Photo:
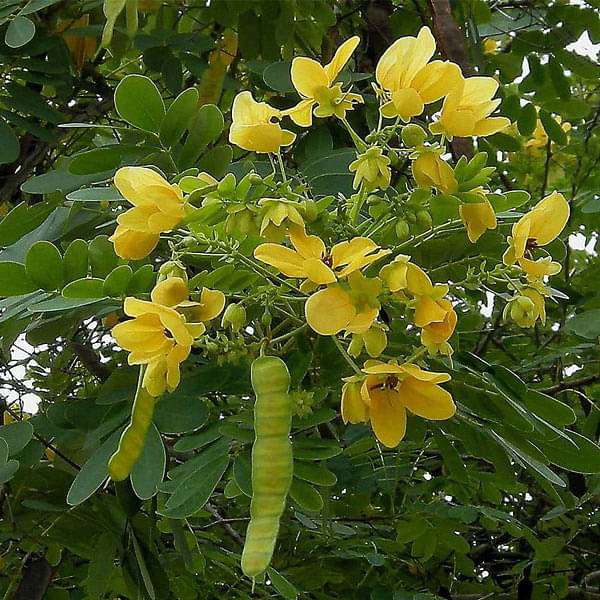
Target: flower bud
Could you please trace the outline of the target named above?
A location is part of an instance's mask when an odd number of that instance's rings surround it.
[[[230,327],[233,332],[236,333],[246,324],[246,309],[240,304],[233,303],[228,305],[223,314],[221,324],[222,328]]]
[[[534,303],[529,297],[521,295],[513,299],[507,306],[509,313],[511,319],[521,327],[532,327],[536,321],[537,315]]]
[[[421,146],[428,137],[426,132],[423,128],[416,124],[408,124],[402,128],[401,137],[404,144],[409,147]]]
[[[398,219],[395,226],[395,230],[398,241],[402,242],[406,240],[410,235],[410,229],[409,225],[406,220],[402,219]]]
[[[431,228],[433,223],[431,215],[427,210],[423,209],[417,211],[416,216],[417,224],[421,227],[427,229]]]
[[[173,277],[178,277],[182,279],[186,282],[188,281],[187,273],[184,265],[177,261],[167,261],[160,267],[157,279],[157,284],[164,280]]]

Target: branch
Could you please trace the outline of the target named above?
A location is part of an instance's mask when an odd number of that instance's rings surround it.
[[[111,372],[106,365],[102,363],[99,357],[93,349],[75,340],[69,340],[67,343],[68,347],[72,350],[84,367],[93,375],[102,382],[107,380]]]
[[[205,509],[217,519],[217,524],[221,524],[224,528],[228,535],[238,543],[243,546],[244,544],[244,540],[240,534],[224,519],[216,508],[210,503],[206,503]]]
[[[567,389],[574,389],[600,381],[600,374],[596,374],[573,380],[562,381],[555,385],[550,387],[536,390],[540,392],[551,395]]]
[[[24,569],[22,578],[13,598],[13,600],[42,600],[45,595],[51,579],[52,569],[46,558],[40,558],[29,561]]]

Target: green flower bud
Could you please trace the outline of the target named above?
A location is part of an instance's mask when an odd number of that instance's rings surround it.
[[[426,132],[423,128],[416,124],[408,124],[402,128],[401,137],[404,144],[409,147],[414,147],[422,145],[428,136]]]
[[[176,261],[167,261],[160,267],[157,279],[159,283],[162,281],[172,277],[178,277],[182,279],[187,282],[188,280],[187,273],[184,265]]]
[[[537,314],[535,306],[532,300],[526,296],[520,295],[510,301],[506,308],[507,308],[511,319],[521,327],[531,327],[534,325],[537,318]]]
[[[427,229],[431,228],[433,223],[431,215],[427,210],[421,209],[416,213],[416,217],[417,223],[420,227]]]
[[[316,202],[313,200],[309,200],[307,199],[302,202],[299,208],[301,214],[307,223],[312,223],[318,218],[319,212]]]
[[[408,223],[412,224],[416,224],[417,220],[416,215],[414,211],[406,211],[406,212],[405,216]]]
[[[240,304],[232,303],[227,306],[222,316],[221,325],[223,328],[230,327],[233,332],[236,333],[246,324],[246,309]]]
[[[399,219],[396,223],[395,230],[398,241],[402,242],[409,238],[410,234],[410,229],[409,225],[405,219]]]

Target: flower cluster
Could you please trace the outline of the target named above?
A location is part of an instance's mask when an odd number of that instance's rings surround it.
[[[355,373],[343,379],[341,412],[345,423],[370,423],[377,438],[387,447],[396,446],[405,435],[407,412],[432,420],[449,419],[457,410],[450,393],[439,385],[450,381],[450,375],[425,370],[426,359],[437,356],[451,364],[452,338],[458,323],[455,307],[462,301],[448,283],[437,283],[405,253],[432,234],[433,221],[453,227],[462,221],[469,241],[476,244],[487,231],[499,228],[490,179],[496,168],[488,166],[485,151],[452,163],[446,143],[454,137],[489,136],[511,125],[505,117],[492,115],[501,100],[494,99],[499,83],[491,77],[465,77],[455,63],[434,59],[436,44],[430,29],[424,26],[416,37],[401,37],[386,50],[376,66],[374,87],[379,104],[379,125],[363,139],[351,126],[346,116],[364,100],[339,78],[360,42],[358,36],[345,41],[326,66],[308,57],[294,58],[289,75],[301,101],[283,110],[255,100],[249,91],[240,92],[233,101],[229,141],[244,151],[277,155],[282,179],[274,172],[264,177],[252,171],[238,180],[231,172],[220,180],[191,168],[172,185],[152,168],[122,167],[115,176],[115,186],[133,207],[116,217],[118,225],[112,237],[117,255],[127,260],[140,260],[156,248],[161,234],[181,227],[190,231],[185,239],[175,231],[170,242],[173,260],[197,259],[240,261],[267,282],[252,298],[264,312],[259,323],[249,298],[239,296],[225,310],[215,339],[200,340],[208,323],[225,309],[225,294],[205,287],[190,300],[186,267],[160,270],[165,278],[153,289],[149,301],[126,297],[123,310],[130,319],[112,329],[116,342],[129,353],[129,363],[144,365],[143,385],[153,397],[178,386],[180,364],[187,358],[194,344],[222,361],[226,353],[242,356],[246,329],[253,332],[255,347],[292,341],[297,332],[310,328],[310,335],[333,336],[335,344]],[[554,191],[514,224],[502,265],[495,267],[515,293],[506,306],[505,315],[525,328],[545,319],[546,278],[561,268],[540,250],[558,236],[569,218],[569,204],[562,195]],[[287,118],[291,128],[311,127],[314,118],[336,117],[349,134],[357,153],[347,168],[353,175],[353,195],[313,199],[302,176],[287,178],[281,150],[303,135],[281,125]],[[388,339],[401,328],[388,315],[405,320],[404,344],[416,345],[401,360],[389,355]],[[428,130],[410,121],[438,101],[441,105]],[[270,303],[280,301],[285,318],[271,329]],[[215,232],[193,224],[209,214]],[[302,324],[295,332],[278,333],[294,320]],[[406,175],[406,184],[397,177],[396,169]],[[478,282],[494,279],[484,272]],[[334,213],[326,209],[340,199]],[[393,148],[393,138],[403,143]]]

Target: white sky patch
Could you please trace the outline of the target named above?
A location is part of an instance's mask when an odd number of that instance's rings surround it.
[[[492,292],[486,291],[486,304],[481,303],[480,312],[484,317],[488,318],[492,316],[494,305],[494,295]]]
[[[15,364],[10,367],[11,363],[21,362],[31,358],[36,350],[26,341],[24,333],[17,339],[11,350],[11,360],[9,364],[9,370],[13,378],[18,381],[25,387],[30,389],[34,388],[32,382],[26,378],[26,368],[21,364]],[[37,413],[39,404],[41,400],[38,395],[32,392],[19,395],[16,390],[5,387],[3,390],[7,404],[20,400],[23,406],[23,410],[28,413],[33,414]],[[10,386],[10,382],[6,382],[7,387]],[[44,346],[37,349],[43,350]]]
[[[583,369],[583,367],[578,365],[569,365],[563,369],[563,372],[564,376],[568,377],[579,371]]]

